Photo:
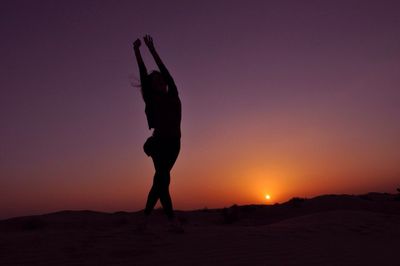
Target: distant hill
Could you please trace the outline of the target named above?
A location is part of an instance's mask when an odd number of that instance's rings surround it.
[[[274,223],[287,219],[310,214],[329,211],[340,210],[366,211],[393,214],[400,214],[400,201],[398,195],[385,193],[372,192],[361,195],[349,195],[345,194],[337,195],[322,195],[310,199],[298,198],[294,198],[282,204],[266,205],[245,205],[241,206],[235,205],[226,208],[216,209],[204,209],[188,211],[177,211],[177,216],[179,216],[183,223],[195,225],[210,225],[227,224],[250,225],[262,225]],[[131,223],[142,213],[140,212],[119,212],[111,213],[90,211],[90,210],[66,210],[57,212],[40,215],[26,216],[0,220],[0,231],[9,230],[33,230],[47,228],[55,228],[71,229],[79,227],[110,226],[120,226]],[[154,210],[153,223],[161,223],[165,220],[163,215],[162,210]]]

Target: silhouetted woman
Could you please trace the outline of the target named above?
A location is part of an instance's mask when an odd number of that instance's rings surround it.
[[[181,226],[174,218],[174,213],[171,199],[169,191],[170,177],[170,172],[176,160],[180,150],[180,143],[181,133],[180,129],[181,117],[181,104],[175,82],[156,51],[151,36],[145,35],[144,41],[155,61],[160,71],[153,71],[148,74],[139,49],[141,44],[140,38],[136,40],[133,45],[135,54],[139,68],[142,94],[145,104],[145,111],[149,129],[154,129],[152,136],[148,138],[144,146],[145,153],[152,158],[155,169],[155,174],[153,180],[153,184],[149,193],[144,213],[148,218],[159,198],[167,217],[173,227]]]

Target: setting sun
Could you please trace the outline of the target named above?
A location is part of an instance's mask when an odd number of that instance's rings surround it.
[[[267,200],[271,200],[269,199],[271,198],[269,194],[266,194],[265,197]]]

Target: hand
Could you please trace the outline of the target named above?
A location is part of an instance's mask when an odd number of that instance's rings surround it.
[[[154,45],[152,37],[149,35],[145,35],[144,37],[144,41],[146,45],[149,49],[154,49]]]
[[[140,39],[138,39],[134,41],[133,45],[134,49],[138,49],[141,45],[141,43]]]

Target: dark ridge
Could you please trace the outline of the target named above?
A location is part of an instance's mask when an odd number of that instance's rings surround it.
[[[295,197],[284,203],[271,205],[259,205],[255,204],[239,206],[235,204],[229,207],[214,209],[207,208],[189,211],[177,211],[177,215],[182,223],[192,225],[262,225],[274,223],[299,216],[328,211],[347,210],[376,212],[390,214],[400,214],[400,202],[398,199],[399,195],[393,194],[373,192],[361,195],[349,195],[345,194],[339,195],[334,194],[318,196],[310,199]],[[115,227],[131,225],[138,217],[142,215],[142,211],[134,212],[129,212],[121,211],[110,213],[87,210],[65,210],[41,215],[17,217],[0,220],[0,231],[28,231],[70,229],[72,230],[84,228],[88,229],[93,228]],[[164,221],[162,208],[154,211],[154,220],[159,221]]]

